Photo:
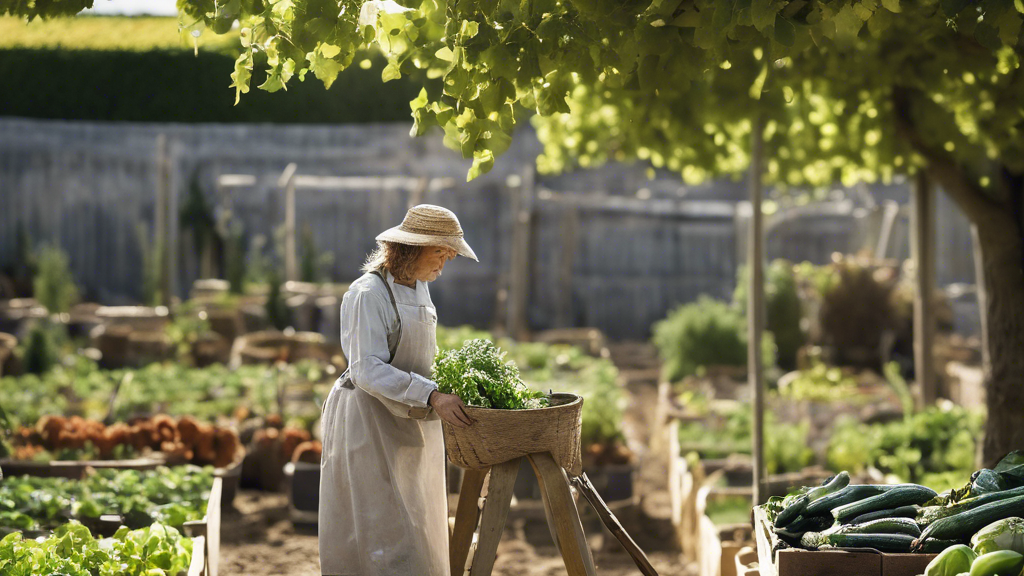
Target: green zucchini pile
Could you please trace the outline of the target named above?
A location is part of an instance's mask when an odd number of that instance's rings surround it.
[[[879,485],[851,485],[849,474],[844,471],[830,478],[821,486],[802,488],[782,498],[773,498],[764,506],[767,516],[780,540],[791,546],[812,550],[834,548],[871,548],[884,552],[913,552],[938,553],[959,545],[965,546],[986,533],[1024,531],[1024,522],[1018,524],[1016,519],[1024,516],[1024,450],[1008,454],[994,469],[977,470],[963,488],[939,494],[927,487],[915,484]],[[999,564],[998,572],[969,572],[971,576],[1021,576],[1021,567],[1017,566],[1015,572],[1006,554],[1000,554],[1003,564],[987,560],[981,565]],[[984,559],[990,553],[1007,551],[989,544],[971,551]],[[946,576],[944,570],[927,576]],[[1024,554],[1023,550],[1012,550],[1017,554]],[[957,576],[958,572],[949,572],[948,576]],[[993,538],[981,538],[982,543]]]

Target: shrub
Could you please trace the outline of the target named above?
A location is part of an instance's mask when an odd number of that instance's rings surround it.
[[[773,335],[778,349],[777,354],[780,367],[790,370],[796,367],[797,353],[806,342],[806,336],[801,326],[801,322],[803,314],[801,301],[797,289],[797,283],[793,265],[789,261],[778,259],[770,263],[765,273],[766,327]],[[740,266],[737,275],[737,285],[733,295],[733,303],[743,314],[747,313],[749,274],[747,266]]]
[[[668,317],[656,323],[653,328],[654,335],[653,339],[663,361],[664,374],[670,380],[675,381],[698,372],[699,368],[709,366],[745,366],[747,361],[747,324],[744,314],[735,307],[707,296],[701,296],[696,302],[683,305],[670,312]],[[764,363],[766,367],[775,365],[775,343],[770,334],[766,333],[763,339]]]
[[[980,438],[984,418],[979,414],[945,401],[899,421],[877,424],[864,424],[847,419],[837,426],[828,448],[828,464],[835,470],[848,470],[851,474],[860,473],[870,467],[895,476],[904,482],[929,483],[929,479],[938,479],[953,471],[960,480],[970,476],[975,467],[976,438]]]
[[[54,245],[46,245],[39,251],[38,260],[38,272],[34,280],[34,295],[37,301],[52,313],[61,313],[68,312],[70,308],[78,299],[78,290],[69,267],[68,257],[60,248]]]

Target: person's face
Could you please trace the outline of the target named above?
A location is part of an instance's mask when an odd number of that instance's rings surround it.
[[[456,252],[450,248],[434,246],[426,246],[420,252],[412,267],[412,272],[415,279],[424,282],[430,282],[436,280],[441,274],[446,263],[456,257]]]

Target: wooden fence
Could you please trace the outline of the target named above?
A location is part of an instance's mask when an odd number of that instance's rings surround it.
[[[736,201],[735,182],[685,189],[667,177],[648,183],[642,166],[615,165],[578,177],[534,178],[525,170],[540,148],[527,127],[491,173],[466,184],[466,162],[440,145],[440,136],[410,139],[406,125],[302,126],[101,124],[0,119],[0,266],[14,259],[18,224],[23,225],[35,242],[55,242],[68,252],[75,277],[89,296],[105,302],[127,302],[141,297],[143,238],[151,239],[157,224],[157,190],[163,185],[170,197],[166,205],[177,262],[172,262],[175,293],[182,296],[201,270],[189,237],[172,224],[193,182],[218,212],[230,205],[230,221],[241,228],[246,243],[264,236],[268,254],[274,253],[275,231],[284,221],[284,193],[276,181],[287,164],[295,162],[301,175],[354,177],[343,190],[306,189],[295,198],[298,228],[309,227],[317,249],[334,253],[329,275],[336,281],[353,280],[377,233],[399,222],[410,202],[440,203],[456,212],[481,263],[457,259],[430,289],[443,323],[488,326],[505,321],[516,297],[522,298],[528,329],[596,325],[613,338],[646,338],[651,324],[673,307],[705,294],[728,299],[735,285],[736,266],[744,260],[744,221],[750,206]],[[833,252],[856,250],[867,244],[875,211],[850,197],[779,214],[777,227],[768,219],[768,257],[825,263]],[[937,209],[938,284],[974,281],[969,226],[943,195]],[[420,191],[387,183],[395,175],[449,182]],[[230,173],[254,175],[252,185],[217,191],[217,176]],[[897,225],[887,256],[900,257],[907,253],[905,225]],[[518,240],[516,236],[524,194],[528,194],[529,225]],[[881,189],[878,197],[905,201],[907,185]],[[516,245],[527,251],[525,260],[515,261]],[[166,137],[163,155],[157,143],[161,134]]]

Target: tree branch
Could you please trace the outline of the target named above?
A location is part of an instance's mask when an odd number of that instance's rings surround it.
[[[912,107],[912,90],[902,86],[894,86],[892,94],[897,135],[926,159],[927,165],[925,169],[932,178],[940,184],[945,192],[952,198],[971,221],[977,224],[985,222],[1002,215],[1005,209],[999,202],[987,196],[984,191],[968,179],[960,165],[952,155],[927,143],[913,124]]]

